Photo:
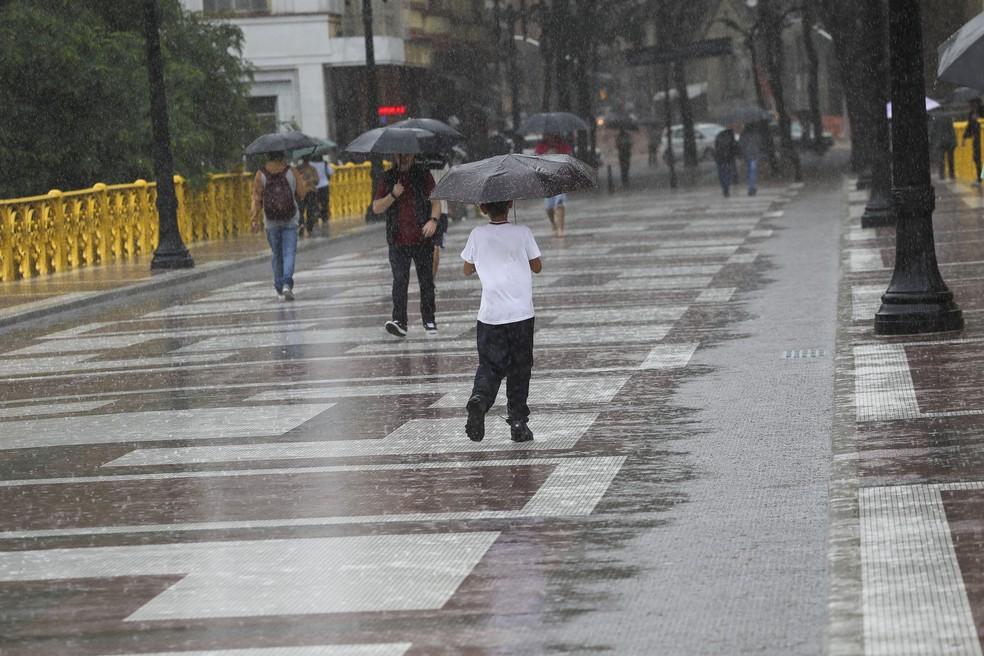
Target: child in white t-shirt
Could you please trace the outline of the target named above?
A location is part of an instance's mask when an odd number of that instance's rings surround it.
[[[477,272],[482,284],[482,295],[477,324],[477,339],[479,362],[471,395],[467,403],[468,417],[465,432],[472,441],[482,441],[485,432],[484,417],[495,401],[502,379],[506,379],[508,420],[513,441],[522,442],[532,440],[533,436],[528,426],[529,410],[527,403],[533,360],[534,310],[532,300],[532,273],[539,273],[542,267],[541,254],[530,229],[526,226],[508,223],[508,214],[512,200],[479,205],[483,213],[490,217],[489,223],[472,229],[462,254],[465,276]]]

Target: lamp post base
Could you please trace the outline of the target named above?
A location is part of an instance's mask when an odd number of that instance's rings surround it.
[[[941,302],[919,303],[883,303],[875,316],[874,329],[876,335],[904,335],[958,331],[963,329],[964,323],[961,309],[950,299]]]
[[[166,250],[158,249],[154,254],[150,267],[152,271],[161,271],[194,268],[194,261],[187,249],[183,247],[171,250]]]

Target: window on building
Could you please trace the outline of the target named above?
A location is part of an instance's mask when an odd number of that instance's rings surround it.
[[[277,96],[254,96],[249,99],[250,107],[256,118],[259,129],[263,133],[276,132],[278,127],[277,106]]]
[[[270,13],[270,0],[204,0],[204,14],[212,16],[245,15],[262,15]]]

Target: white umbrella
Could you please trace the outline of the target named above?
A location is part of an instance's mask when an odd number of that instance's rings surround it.
[[[932,110],[941,106],[938,102],[929,97],[925,97],[925,107],[926,111]],[[886,110],[887,118],[892,119],[892,103],[888,102],[886,105]]]

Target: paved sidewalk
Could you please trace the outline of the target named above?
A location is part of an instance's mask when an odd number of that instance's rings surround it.
[[[544,272],[536,277],[536,361],[531,392],[533,443],[512,444],[501,406],[490,412],[486,441],[473,444],[464,437],[465,405],[474,371],[478,280],[462,278],[457,254],[475,220],[452,224],[438,280],[439,338],[423,335],[412,282],[410,335],[402,341],[385,334],[390,280],[381,234],[371,225],[360,238],[308,242],[292,305],[272,298],[266,267],[238,264],[176,292],[163,286],[123,301],[51,316],[35,331],[7,328],[0,360],[0,508],[0,645],[3,656],[159,654],[217,656],[411,656],[455,654],[980,654],[984,609],[984,387],[981,380],[984,298],[984,196],[971,186],[937,186],[936,241],[942,272],[966,315],[963,334],[876,339],[870,323],[892,272],[893,229],[861,230],[863,199],[829,163],[808,167],[806,185],[765,183],[758,196],[725,199],[696,172],[691,186],[675,193],[638,184],[628,193],[573,196],[564,240],[552,237],[537,203],[522,204],[518,219],[533,228],[544,254]]]
[[[152,273],[150,269],[151,256],[140,255],[128,261],[101,266],[76,269],[54,274],[9,282],[0,282],[0,327],[74,308],[95,302],[174,285],[181,281],[194,280],[268,257],[269,248],[262,232],[229,239],[193,243],[187,247],[196,263],[193,269],[159,273]],[[322,246],[325,240],[360,233],[367,227],[361,217],[336,219],[329,230],[324,226],[318,226],[313,237],[299,239],[299,252]]]
[[[943,277],[964,313],[967,328],[960,334],[883,338],[873,336],[872,321],[891,276],[894,259],[894,228],[860,229],[864,197],[846,182],[843,195],[850,201],[843,229],[836,385],[837,408],[833,438],[830,553],[832,574],[830,654],[981,654],[980,637],[984,631],[984,535],[981,512],[984,507],[984,381],[981,376],[984,298],[984,230],[981,223],[984,200],[978,187],[936,181],[937,200],[934,221],[937,253]]]

